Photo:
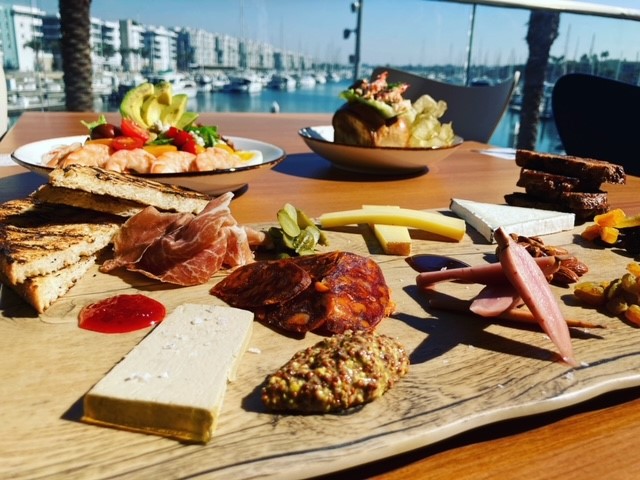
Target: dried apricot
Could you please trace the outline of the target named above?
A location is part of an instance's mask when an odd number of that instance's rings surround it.
[[[619,209],[614,209],[599,215],[594,216],[594,222],[598,225],[605,227],[616,227],[619,222],[627,218],[623,210]]]
[[[629,307],[625,313],[625,317],[628,321],[640,326],[640,306],[635,304],[630,306]]]
[[[619,234],[619,230],[617,228],[608,226],[602,226],[600,232],[600,239],[604,242],[608,244],[615,244],[618,239]]]
[[[589,241],[594,241],[599,238],[600,238],[601,226],[597,224],[593,224],[586,227],[584,231],[581,233],[581,237]]]

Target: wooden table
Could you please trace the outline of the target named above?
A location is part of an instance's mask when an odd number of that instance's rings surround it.
[[[412,478],[448,479],[453,478],[632,478],[640,469],[640,457],[634,443],[640,435],[640,388],[630,388],[607,394],[579,405],[550,413],[508,421],[474,430],[425,448],[362,466],[349,472],[349,478],[407,479]],[[202,114],[203,123],[218,124],[223,133],[262,140],[283,147],[289,156],[285,161],[253,182],[232,204],[233,215],[241,223],[274,222],[277,208],[289,201],[312,216],[331,211],[356,208],[363,203],[394,204],[417,209],[445,209],[452,197],[503,204],[503,195],[514,191],[519,169],[511,161],[480,154],[477,150],[486,146],[475,143],[466,143],[450,157],[432,166],[426,175],[383,178],[340,171],[310,151],[296,133],[300,127],[329,124],[330,116],[310,114]],[[35,140],[85,133],[80,120],[91,120],[95,114],[65,113],[25,113],[0,144],[0,153],[9,153],[22,144]],[[33,448],[40,452],[20,452],[25,457],[49,466],[58,478],[72,478],[75,472],[66,470],[64,462],[56,463],[56,451],[83,447],[73,444],[73,438],[42,440],[43,432],[35,431]],[[17,167],[0,167],[0,202],[24,196],[41,184],[44,179]],[[629,214],[640,214],[639,179],[631,176],[625,186],[607,186],[612,207],[622,208]],[[7,405],[7,399],[22,395],[28,407],[20,412],[48,408],[48,402],[30,404],[29,391],[18,391],[19,373],[5,371],[4,362],[0,364],[0,404]],[[32,326],[25,332],[9,318],[0,317],[10,335],[0,338],[3,355],[10,350],[11,336],[33,335],[34,341],[46,342],[46,335]],[[6,442],[19,433],[23,436],[19,414],[2,406],[0,435]],[[60,362],[58,372],[68,368],[83,368],[63,358],[51,358],[50,362]],[[25,464],[20,470],[5,473],[27,478],[32,465]],[[100,452],[86,451],[87,463],[99,459]],[[50,396],[56,396],[56,388],[69,388],[64,383],[46,382],[54,386]],[[31,365],[44,361],[46,354],[39,359],[27,358],[24,363]],[[330,477],[343,478],[345,471]],[[32,354],[38,355],[39,349],[34,347]],[[45,342],[39,348],[46,350]]]

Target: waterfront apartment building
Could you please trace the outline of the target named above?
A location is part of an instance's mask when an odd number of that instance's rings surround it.
[[[144,37],[145,27],[141,24],[132,20],[125,19],[119,21],[119,27],[120,43],[121,47],[120,51],[122,58],[122,67],[124,71],[139,72],[143,69],[143,59],[142,54],[145,43]]]
[[[216,69],[299,70],[313,68],[313,61],[310,56],[280,50],[267,43],[184,27],[169,28],[162,26],[145,25],[129,19],[123,19],[117,22],[107,21],[91,17],[91,33],[92,63],[95,71],[149,73],[169,70]],[[61,36],[59,13],[49,14],[37,8],[14,5],[0,7],[0,54],[5,70],[23,72],[61,70],[62,66],[59,45]]]
[[[46,68],[43,48],[43,33],[42,29],[45,12],[37,8],[19,5],[6,6],[0,4],[0,43],[2,50],[4,70],[16,70],[30,72]]]
[[[224,34],[216,36],[216,52],[218,64],[225,68],[239,67],[241,63],[240,58],[240,39]]]
[[[146,64],[144,70],[150,72],[157,72],[177,69],[177,34],[174,30],[170,30],[163,26],[147,26],[143,33],[143,39],[144,43],[142,55],[146,60]]]
[[[177,39],[177,66],[178,70],[185,71],[195,68],[214,68],[223,66],[218,61],[218,56],[216,50],[217,35],[213,33],[200,29],[195,29],[186,27],[176,29]]]
[[[120,27],[118,22],[106,21],[91,17],[91,24],[92,61],[94,70],[99,71],[116,71],[120,69],[122,64],[121,45]]]

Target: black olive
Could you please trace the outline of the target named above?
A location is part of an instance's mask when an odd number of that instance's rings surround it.
[[[91,134],[90,135],[91,139],[109,138],[113,138],[121,135],[120,128],[112,124],[106,123],[97,126],[91,130]]]

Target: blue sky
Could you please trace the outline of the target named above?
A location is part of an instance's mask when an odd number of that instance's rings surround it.
[[[354,36],[344,41],[342,33],[345,28],[355,28],[356,16],[350,9],[350,0],[92,0],[92,16],[107,20],[130,18],[146,24],[170,26],[190,26],[271,43],[277,46],[310,54],[322,60],[345,62],[354,49]],[[363,0],[362,62],[372,64],[425,64],[452,63],[461,65],[465,60],[471,6],[432,0]],[[640,22],[618,20],[580,15],[562,14],[559,36],[552,49],[552,55],[575,59],[586,53],[599,55],[606,50],[610,57],[634,61],[640,59]],[[525,37],[529,12],[525,10],[478,6],[476,13],[474,44],[472,62],[494,65],[525,61],[527,56]],[[48,12],[58,11],[58,0],[1,0],[5,3],[19,3],[36,6]],[[585,2],[640,9],[640,0],[581,0]]]

